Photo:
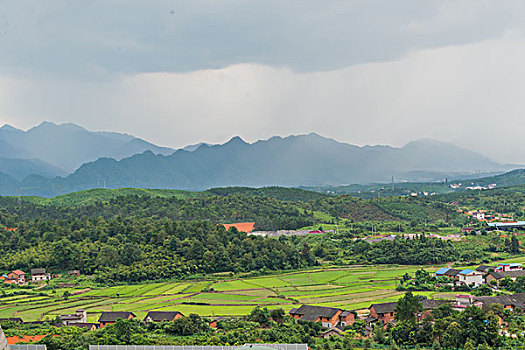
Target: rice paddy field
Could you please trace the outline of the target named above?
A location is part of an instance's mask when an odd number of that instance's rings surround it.
[[[238,316],[247,314],[257,306],[265,306],[269,308],[282,308],[287,311],[302,304],[307,304],[342,308],[349,310],[364,311],[373,303],[396,301],[403,293],[395,290],[398,280],[406,273],[412,274],[422,266],[382,266],[357,266],[342,268],[328,268],[241,279],[219,279],[190,282],[156,282],[100,288],[92,287],[66,288],[36,291],[45,295],[18,295],[6,297],[0,296],[0,318],[20,317],[25,321],[50,320],[62,314],[73,313],[78,309],[88,309],[88,322],[96,322],[102,311],[130,311],[142,319],[148,311],[179,311],[186,315],[193,313],[208,317],[221,316]],[[440,299],[453,299],[456,293],[424,292],[414,293]],[[71,293],[80,290],[84,293],[64,299],[63,294],[67,291]],[[525,263],[525,256],[504,261]],[[425,266],[426,271],[433,272],[443,266]],[[472,268],[476,266],[463,266]]]
[[[312,270],[253,278],[189,282],[168,282],[98,288],[91,288],[87,292],[64,299],[63,294],[66,290],[74,293],[75,289],[57,289],[53,291],[44,291],[42,296],[28,295],[20,295],[0,299],[0,318],[13,317],[20,317],[25,321],[53,319],[62,314],[72,313],[81,308],[88,310],[88,321],[95,323],[102,311],[132,311],[138,318],[143,318],[148,311],[179,311],[186,315],[193,313],[208,317],[245,315],[257,306],[266,306],[270,308],[282,308],[286,311],[302,304],[309,304],[359,310],[366,308],[372,303],[396,301],[402,293],[395,290],[398,280],[406,273],[412,273],[420,267],[408,267],[365,266],[354,267]],[[435,297],[434,292],[417,292],[430,297],[452,298],[452,295],[441,294]]]

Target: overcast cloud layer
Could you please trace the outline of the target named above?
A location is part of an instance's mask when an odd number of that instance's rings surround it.
[[[127,132],[164,146],[178,147],[202,141],[218,143],[238,134],[249,141],[280,135],[315,132],[354,144],[401,144],[429,136],[485,153],[500,162],[525,163],[524,147],[525,67],[525,1],[389,1],[281,1],[49,1],[0,1],[0,122],[26,129],[44,120],[78,123],[90,129]]]

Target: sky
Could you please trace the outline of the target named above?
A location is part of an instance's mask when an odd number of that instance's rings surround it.
[[[26,130],[44,121],[76,123],[89,129],[125,132],[163,146],[176,148],[200,142],[221,143],[237,135],[250,142],[271,137],[314,132],[356,145],[381,144],[400,146],[417,139],[432,138],[449,142],[482,153],[499,162],[525,164],[525,114],[525,2],[500,0],[407,1],[403,0],[324,1],[312,0],[147,0],[74,0],[18,1],[0,0],[0,121]]]

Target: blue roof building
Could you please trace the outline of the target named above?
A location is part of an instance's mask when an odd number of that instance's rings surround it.
[[[435,272],[435,275],[438,276],[442,276],[450,269],[448,268],[441,268]]]

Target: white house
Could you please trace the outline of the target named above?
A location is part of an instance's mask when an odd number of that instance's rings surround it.
[[[36,269],[31,269],[31,278],[32,282],[37,282],[51,280],[51,276],[48,272],[47,274],[45,268],[38,268]]]
[[[481,272],[469,269],[466,269],[461,271],[458,274],[458,281],[465,284],[470,286],[477,287],[484,283],[483,279],[485,275]]]

